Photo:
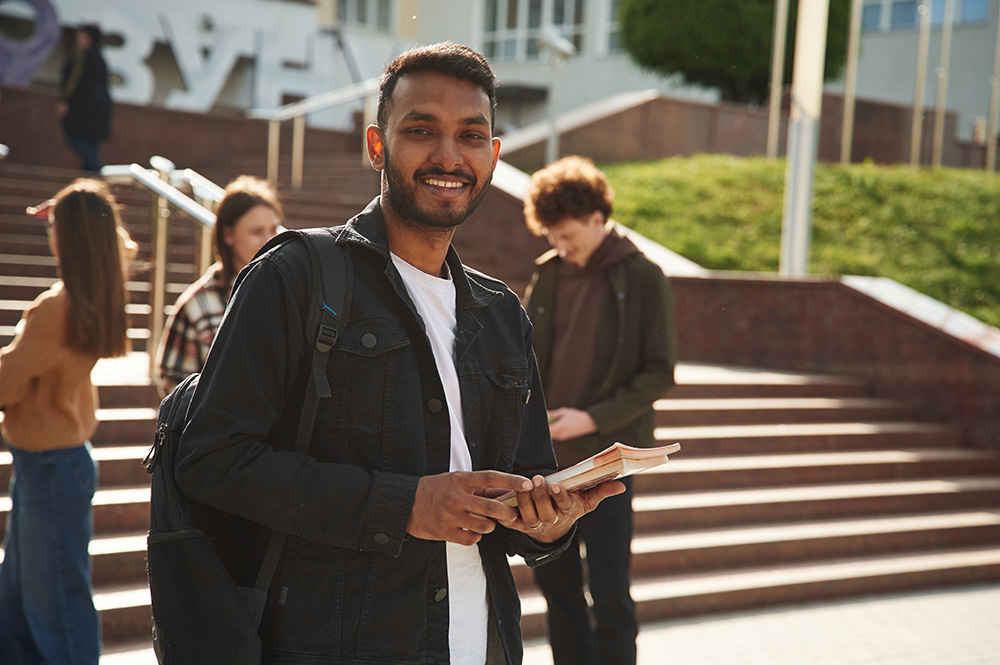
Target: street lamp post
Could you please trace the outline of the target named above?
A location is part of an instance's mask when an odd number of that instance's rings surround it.
[[[788,131],[788,160],[786,172],[780,265],[780,273],[784,276],[802,276],[808,273],[808,258],[810,239],[812,183],[814,166],[817,156],[822,97],[822,87],[829,5],[829,0],[801,0],[798,9],[791,100],[791,113]]]

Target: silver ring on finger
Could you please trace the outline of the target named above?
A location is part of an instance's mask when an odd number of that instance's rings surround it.
[[[531,529],[539,529],[542,525],[542,523],[540,521],[538,524],[534,525],[529,525],[528,528]]]

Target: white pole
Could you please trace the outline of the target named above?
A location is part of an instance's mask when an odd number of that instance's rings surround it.
[[[775,18],[773,33],[772,61],[769,106],[769,116],[766,154],[767,158],[772,159],[777,157],[780,134],[780,115],[782,91],[783,70],[788,18],[788,0],[776,0]]]
[[[949,73],[951,44],[953,21],[953,10],[954,0],[945,0],[941,47],[939,65],[936,71],[938,82],[936,95],[934,131],[932,153],[932,165],[940,168],[942,159],[947,91]]]
[[[559,142],[560,138],[557,123],[558,112],[559,90],[561,71],[565,63],[565,59],[552,52],[549,57],[551,72],[549,102],[549,134],[546,146],[546,164],[551,164],[559,158]]]
[[[987,119],[986,146],[986,161],[985,166],[987,171],[993,172],[996,167],[996,158],[998,131],[998,112],[1000,112],[1000,11],[998,11],[997,19],[997,35],[995,45],[995,50],[993,74],[990,78],[991,92],[991,98],[989,114]]]
[[[859,48],[862,7],[862,0],[852,0],[845,77],[845,91],[843,101],[843,110],[840,159],[841,164],[850,164],[853,136],[858,53]]]
[[[812,182],[814,164],[817,157],[829,0],[800,0],[797,20],[791,100],[791,113],[788,132],[788,160],[786,172],[780,271],[783,276],[803,276],[807,273],[810,238]]]
[[[917,65],[911,126],[910,166],[919,166],[920,158],[923,127],[924,104],[930,25],[930,12],[927,3],[922,3],[917,6],[918,18],[920,22],[918,44]]]

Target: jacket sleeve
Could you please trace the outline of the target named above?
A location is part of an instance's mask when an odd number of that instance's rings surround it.
[[[626,331],[627,336],[636,335],[624,342],[638,344],[642,350],[639,370],[614,388],[607,397],[587,407],[587,411],[597,424],[599,432],[610,432],[623,428],[648,411],[654,401],[665,396],[675,384],[674,369],[677,358],[677,342],[673,311],[673,300],[669,282],[657,265],[644,261],[643,270],[638,273],[638,284],[629,284],[629,289],[639,294],[641,311],[639,331]]]
[[[546,412],[545,400],[533,349],[531,324],[522,309],[522,323],[525,333],[525,352],[529,360],[529,394],[522,420],[519,445],[512,472],[531,478],[537,474],[544,476],[554,472],[557,468]],[[520,531],[504,529],[508,535],[505,549],[509,555],[521,555],[531,568],[558,557],[569,544],[576,530],[575,525],[564,537],[553,543],[539,543]]]
[[[308,261],[303,250],[298,257],[299,269],[290,269],[291,262],[281,263],[282,254],[256,261],[244,271],[229,304],[192,401],[189,421],[179,445],[176,477],[183,492],[197,501],[289,534],[345,548],[383,551],[397,557],[401,549],[419,478],[398,474],[373,472],[351,465],[318,462],[310,456],[293,452],[293,441],[269,442],[267,437],[282,415],[287,400],[301,394],[295,391],[306,353],[304,323],[308,286]]]

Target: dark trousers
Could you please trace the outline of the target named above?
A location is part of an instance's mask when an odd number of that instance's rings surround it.
[[[545,596],[548,607],[548,632],[555,665],[635,665],[638,627],[630,591],[630,546],[632,535],[631,483],[629,478],[626,493],[605,500],[592,512],[579,520],[575,540],[559,558],[534,569],[536,582]],[[590,610],[584,593],[584,573],[594,606]],[[580,544],[586,547],[585,565],[581,557]]]
[[[100,149],[99,142],[93,139],[76,134],[67,132],[65,137],[67,144],[80,157],[82,170],[97,173],[99,173],[103,165]]]

